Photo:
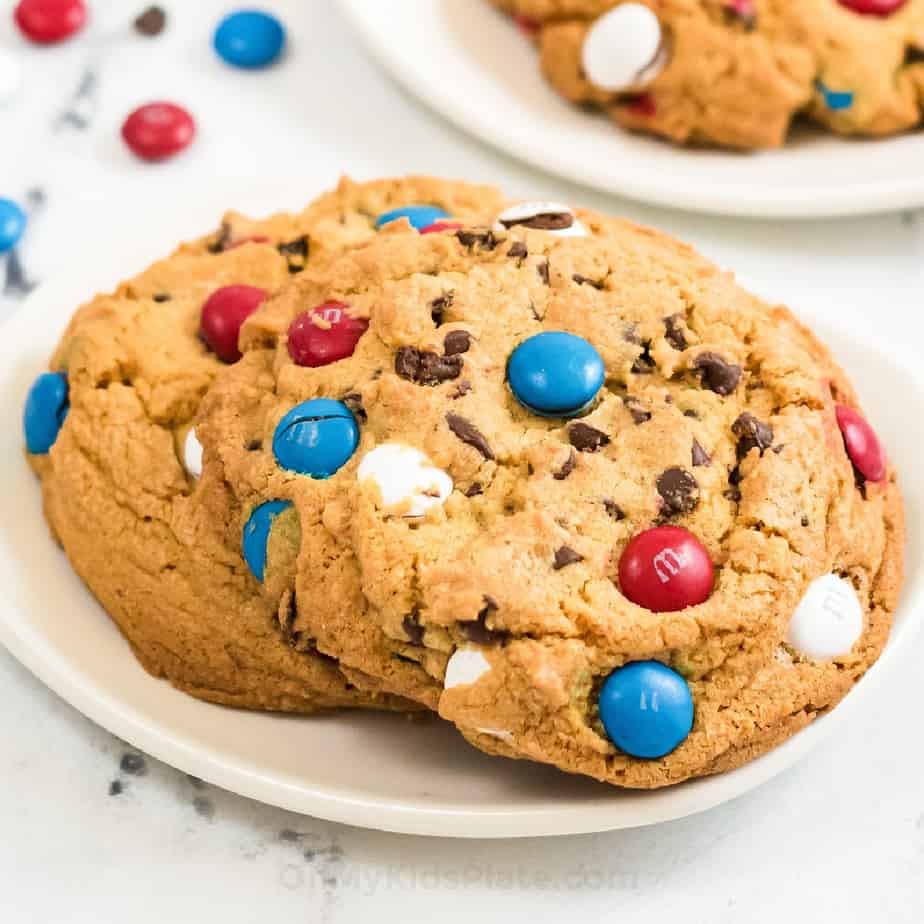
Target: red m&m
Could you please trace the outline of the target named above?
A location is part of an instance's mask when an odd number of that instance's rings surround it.
[[[865,419],[855,410],[845,405],[836,405],[836,418],[843,437],[847,453],[857,471],[869,482],[880,482],[886,477],[886,467],[885,456],[876,434]]]
[[[620,591],[631,601],[654,612],[667,612],[678,611],[705,601],[712,592],[714,572],[713,565],[705,548],[688,530],[674,526],[663,526],[649,529],[637,535],[628,543],[620,559],[618,569]]]
[[[233,285],[220,288],[211,294],[203,306],[200,323],[200,336],[203,340],[221,360],[227,363],[234,363],[242,357],[237,343],[242,324],[265,300],[267,293],[263,289],[246,285]]]
[[[869,15],[883,17],[889,16],[904,6],[907,0],[839,0],[841,5],[861,15]]]
[[[167,102],[154,102],[142,106],[132,112],[123,123],[122,136],[126,144],[135,155],[144,160],[151,161],[164,160],[177,154],[190,144],[195,134],[195,123],[189,112],[180,106]]]
[[[17,26],[28,39],[37,44],[49,44],[62,41],[77,32],[85,24],[87,13],[83,0],[20,0],[14,11],[14,16]]]
[[[463,225],[457,222],[443,221],[437,221],[420,229],[420,234],[438,233],[462,229]]]
[[[297,365],[311,367],[323,366],[351,356],[358,342],[369,326],[369,320],[362,318],[353,318],[348,312],[348,305],[334,301],[325,303],[299,315],[291,324],[288,335],[288,352]]]

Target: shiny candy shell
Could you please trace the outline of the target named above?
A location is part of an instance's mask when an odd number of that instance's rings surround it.
[[[420,229],[420,233],[423,235],[434,233],[439,233],[459,230],[463,228],[462,224],[458,222],[448,221],[437,221]]]
[[[867,421],[857,411],[845,405],[836,405],[836,418],[844,440],[846,451],[853,465],[868,482],[879,482],[885,480],[887,469],[884,452],[874,431]]]
[[[526,201],[509,207],[497,216],[494,227],[497,232],[518,226],[544,231],[565,237],[574,237],[587,236],[587,230],[575,216],[571,208],[561,203],[540,201]]]
[[[292,505],[290,501],[274,500],[263,503],[253,510],[243,530],[242,542],[243,556],[251,572],[258,581],[262,582],[264,578],[268,539],[275,519]]]
[[[159,101],[146,104],[133,111],[124,121],[121,132],[124,142],[138,158],[148,161],[160,161],[170,158],[189,146],[195,134],[195,123],[189,112],[181,106],[168,102]]]
[[[238,342],[241,327],[246,319],[262,304],[266,297],[266,291],[260,288],[246,285],[233,285],[219,288],[209,296],[202,308],[199,333],[201,338],[224,363],[233,363],[241,358]]]
[[[0,253],[4,253],[12,249],[21,238],[27,223],[27,217],[24,211],[12,200],[0,198]]]
[[[787,642],[804,657],[816,660],[827,660],[848,654],[862,634],[864,626],[864,613],[853,585],[845,579],[830,573],[812,581],[790,620],[786,635]]]
[[[359,428],[351,411],[344,403],[331,399],[317,398],[299,404],[286,414],[276,427],[273,439],[274,456],[281,467],[317,479],[326,479],[342,467],[353,456],[359,441]]]
[[[645,759],[657,759],[670,753],[686,739],[692,728],[694,716],[694,704],[688,684],[680,674],[657,661],[638,661],[624,666],[611,673],[603,685],[598,702],[600,717],[608,736],[619,749],[634,757]]]
[[[190,476],[197,479],[201,477],[203,465],[203,448],[195,433],[195,429],[191,427],[187,433],[183,447],[183,461],[185,469]]]
[[[387,224],[405,217],[412,226],[419,231],[449,217],[448,213],[439,207],[427,205],[409,205],[390,210],[378,216],[375,223],[377,229],[381,228]]]
[[[707,551],[695,536],[687,530],[676,526],[662,526],[649,529],[637,535],[628,543],[621,556],[618,567],[619,587],[624,596],[634,603],[654,612],[674,612],[702,603],[711,595],[715,570]]]
[[[256,10],[242,10],[230,14],[220,22],[214,34],[213,43],[216,52],[227,64],[244,69],[256,69],[269,66],[278,58],[284,47],[286,35],[283,25],[278,19],[268,13]]]
[[[357,475],[359,483],[371,482],[375,484],[380,492],[382,507],[387,510],[391,508],[401,515],[407,517],[421,517],[432,507],[442,504],[452,494],[453,482],[446,472],[434,466],[424,453],[413,447],[395,443],[387,443],[376,447],[365,455],[359,465]]]
[[[476,648],[457,649],[447,663],[444,681],[444,689],[448,690],[460,685],[469,685],[477,682],[481,676],[491,670],[491,665],[482,652]]]
[[[907,0],[837,0],[840,4],[858,14],[885,17],[889,16],[896,12],[906,4]]]
[[[587,78],[596,86],[611,92],[623,92],[644,86],[651,82],[665,66],[666,58],[662,29],[657,16],[648,6],[632,2],[619,5],[595,20],[585,38],[582,48],[582,65]]]
[[[47,453],[55,442],[69,410],[68,395],[68,381],[63,373],[44,373],[35,380],[28,394],[25,405],[23,419],[25,439],[28,452],[38,455]]]
[[[31,41],[38,44],[49,44],[62,41],[77,32],[85,23],[87,16],[86,6],[82,0],[20,0],[15,9],[14,16],[17,25],[23,34]]]
[[[571,333],[552,331],[535,335],[520,344],[513,352],[508,363],[507,375],[512,392],[519,402],[530,411],[541,416],[554,417],[570,417],[580,413],[592,402],[603,384],[605,375],[603,360],[595,348],[587,341]]]
[[[291,358],[297,365],[309,367],[320,367],[351,356],[359,340],[369,327],[369,321],[364,318],[352,318],[348,312],[348,305],[341,302],[327,302],[299,315],[291,324],[288,333],[287,349]]]

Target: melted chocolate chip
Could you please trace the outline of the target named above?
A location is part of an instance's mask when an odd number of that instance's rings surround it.
[[[639,399],[629,396],[625,396],[622,400],[626,408],[629,412],[635,424],[639,425],[650,420],[652,415],[645,406]]]
[[[471,484],[464,492],[465,496],[469,498],[475,497],[483,494],[483,488],[481,483],[476,481]]]
[[[472,390],[471,382],[467,380],[462,380],[454,391],[450,396],[453,400],[463,397]]]
[[[499,241],[491,229],[464,229],[456,232],[456,237],[462,245],[472,249],[477,246],[485,250],[491,251],[495,249]]]
[[[512,243],[507,252],[507,256],[511,258],[523,259],[528,256],[528,250],[525,243],[520,241],[517,241]]]
[[[418,614],[415,612],[404,616],[402,623],[402,627],[410,643],[414,645],[423,645],[424,629],[419,621]]]
[[[350,409],[353,413],[361,422],[365,422],[369,418],[362,403],[361,395],[357,393],[353,392],[343,396],[342,400]]]
[[[288,242],[281,243],[276,247],[280,254],[286,257],[288,265],[288,270],[290,274],[300,273],[305,267],[307,262],[309,250],[309,244],[308,237],[306,236]]]
[[[581,274],[575,273],[572,277],[574,282],[580,285],[589,285],[598,290],[604,290],[604,282],[594,280]]]
[[[148,8],[141,13],[133,22],[134,29],[140,34],[146,37],[154,37],[160,34],[164,29],[166,22],[166,15],[164,11],[161,7],[155,5]]]
[[[567,566],[585,560],[583,556],[572,548],[568,546],[561,546],[555,553],[553,565],[553,569],[557,571]]]
[[[683,411],[683,415],[688,418],[699,419],[699,415],[696,410],[691,409],[687,409]]]
[[[502,630],[493,630],[487,626],[487,620],[498,608],[496,601],[489,596],[484,596],[484,608],[479,612],[476,621],[459,622],[459,627],[469,640],[476,644],[489,645],[504,641],[510,634]]]
[[[577,462],[577,457],[573,449],[572,449],[569,454],[568,458],[562,466],[560,470],[553,475],[555,480],[564,480],[572,473],[576,466]]]
[[[585,423],[578,422],[570,425],[567,431],[570,442],[579,452],[593,452],[610,443],[610,437],[602,431]]]
[[[693,363],[693,368],[701,374],[701,381],[703,386],[720,395],[727,396],[734,392],[740,380],[742,373],[742,368],[738,365],[727,362],[724,358],[713,352],[705,352],[696,357]]]
[[[157,303],[163,303],[171,300],[173,296],[168,293],[158,293],[153,295],[153,301]]]
[[[249,452],[258,451],[262,449],[263,443],[261,439],[249,439],[245,444],[245,450]]]
[[[540,213],[521,219],[501,219],[501,224],[507,228],[518,226],[541,230],[563,230],[571,227],[574,223],[574,216],[569,212]]]
[[[430,303],[431,313],[431,318],[436,326],[440,326],[444,321],[445,310],[451,306],[454,300],[454,291],[449,291],[436,298]]]
[[[738,439],[737,451],[739,458],[743,458],[754,448],[759,449],[761,454],[772,445],[773,437],[772,427],[762,422],[749,412],[745,412],[740,415],[732,425],[732,431]]]
[[[642,342],[643,350],[631,367],[631,371],[636,374],[651,374],[655,368],[655,363],[650,354],[650,350],[651,344],[649,340]]]
[[[692,445],[692,465],[695,467],[706,467],[711,465],[711,457],[699,443],[694,438]]]
[[[662,501],[662,516],[670,517],[691,512],[697,505],[699,501],[699,486],[695,477],[683,468],[673,467],[664,471],[657,481],[657,489]]]
[[[687,349],[688,345],[685,335],[683,323],[683,315],[678,313],[671,316],[664,318],[665,332],[665,338],[672,347],[679,351]]]
[[[546,286],[550,286],[550,271],[549,262],[547,259],[537,263],[536,267],[539,277]]]
[[[435,386],[445,381],[458,378],[463,368],[463,359],[458,356],[442,356],[430,351],[421,351],[411,347],[402,347],[397,352],[395,358],[395,372],[401,377],[420,385]]]
[[[446,415],[446,420],[450,430],[464,443],[475,449],[487,460],[494,460],[495,456],[485,436],[467,418],[451,413]]]
[[[618,521],[625,519],[625,514],[621,507],[611,498],[605,498],[603,501],[604,507],[608,515],[615,520]]]
[[[807,527],[810,525],[810,521],[808,517],[807,516],[803,516],[800,521],[802,527]]]
[[[444,353],[448,356],[460,354],[467,352],[471,346],[472,338],[470,333],[464,330],[457,330],[449,332],[444,339]]]

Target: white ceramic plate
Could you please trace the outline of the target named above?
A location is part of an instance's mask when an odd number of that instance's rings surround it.
[[[339,0],[369,49],[406,88],[461,128],[535,166],[586,185],[655,204],[711,213],[754,216],[819,217],[901,209],[924,205],[924,132],[891,139],[870,141],[838,139],[819,132],[801,132],[784,150],[751,154],[679,149],[666,143],[619,130],[602,115],[586,113],[560,99],[540,75],[536,51],[509,20],[482,0],[392,0],[386,4],[361,0]]]
[[[652,793],[621,791],[535,765],[488,757],[472,749],[450,727],[438,721],[412,724],[399,716],[352,713],[310,719],[241,712],[195,701],[146,674],[49,536],[41,514],[39,488],[23,457],[20,418],[24,396],[76,305],[171,249],[176,240],[212,228],[227,203],[255,213],[290,204],[299,194],[294,184],[282,183],[269,189],[239,186],[239,192],[185,193],[183,214],[178,217],[171,195],[148,195],[145,201],[111,194],[107,198],[145,221],[132,224],[132,237],[105,230],[97,240],[85,230],[80,262],[43,287],[3,326],[0,343],[0,519],[0,641],[53,690],[92,719],[149,754],[227,789],[302,813],[373,828],[428,835],[494,837],[580,833],[651,824],[705,810],[753,789],[796,761],[851,711],[911,640],[924,590],[921,563],[924,493],[921,480],[904,482],[909,508],[909,581],[891,640],[883,658],[839,708],[772,753],[731,773]],[[924,420],[924,380],[862,342],[820,324],[820,328],[851,373],[900,471],[915,472],[921,456],[920,436],[902,422]],[[117,230],[128,225],[90,202],[81,211],[102,216],[97,227]],[[894,413],[895,395],[902,395],[902,418]],[[304,202],[316,190],[302,190]]]

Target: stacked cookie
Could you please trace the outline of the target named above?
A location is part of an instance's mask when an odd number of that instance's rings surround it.
[[[570,101],[606,111],[621,127],[662,136],[678,143],[707,144],[746,149],[782,146],[795,117],[802,116],[838,134],[880,136],[898,133],[919,126],[924,112],[924,0],[641,0],[491,0],[511,15],[539,49],[542,71],[554,88]]]
[[[27,441],[43,484],[48,518],[75,566],[118,623],[147,667],[198,696],[251,707],[301,710],[346,705],[435,710],[485,752],[537,760],[623,786],[654,787],[734,767],[772,747],[837,703],[877,657],[887,638],[901,578],[902,510],[894,475],[845,378],[822,345],[784,309],[766,307],[686,246],[648,229],[553,203],[506,204],[494,190],[420,179],[342,186],[300,214],[254,224],[232,215],[218,236],[190,246],[78,313],[26,410]]]

